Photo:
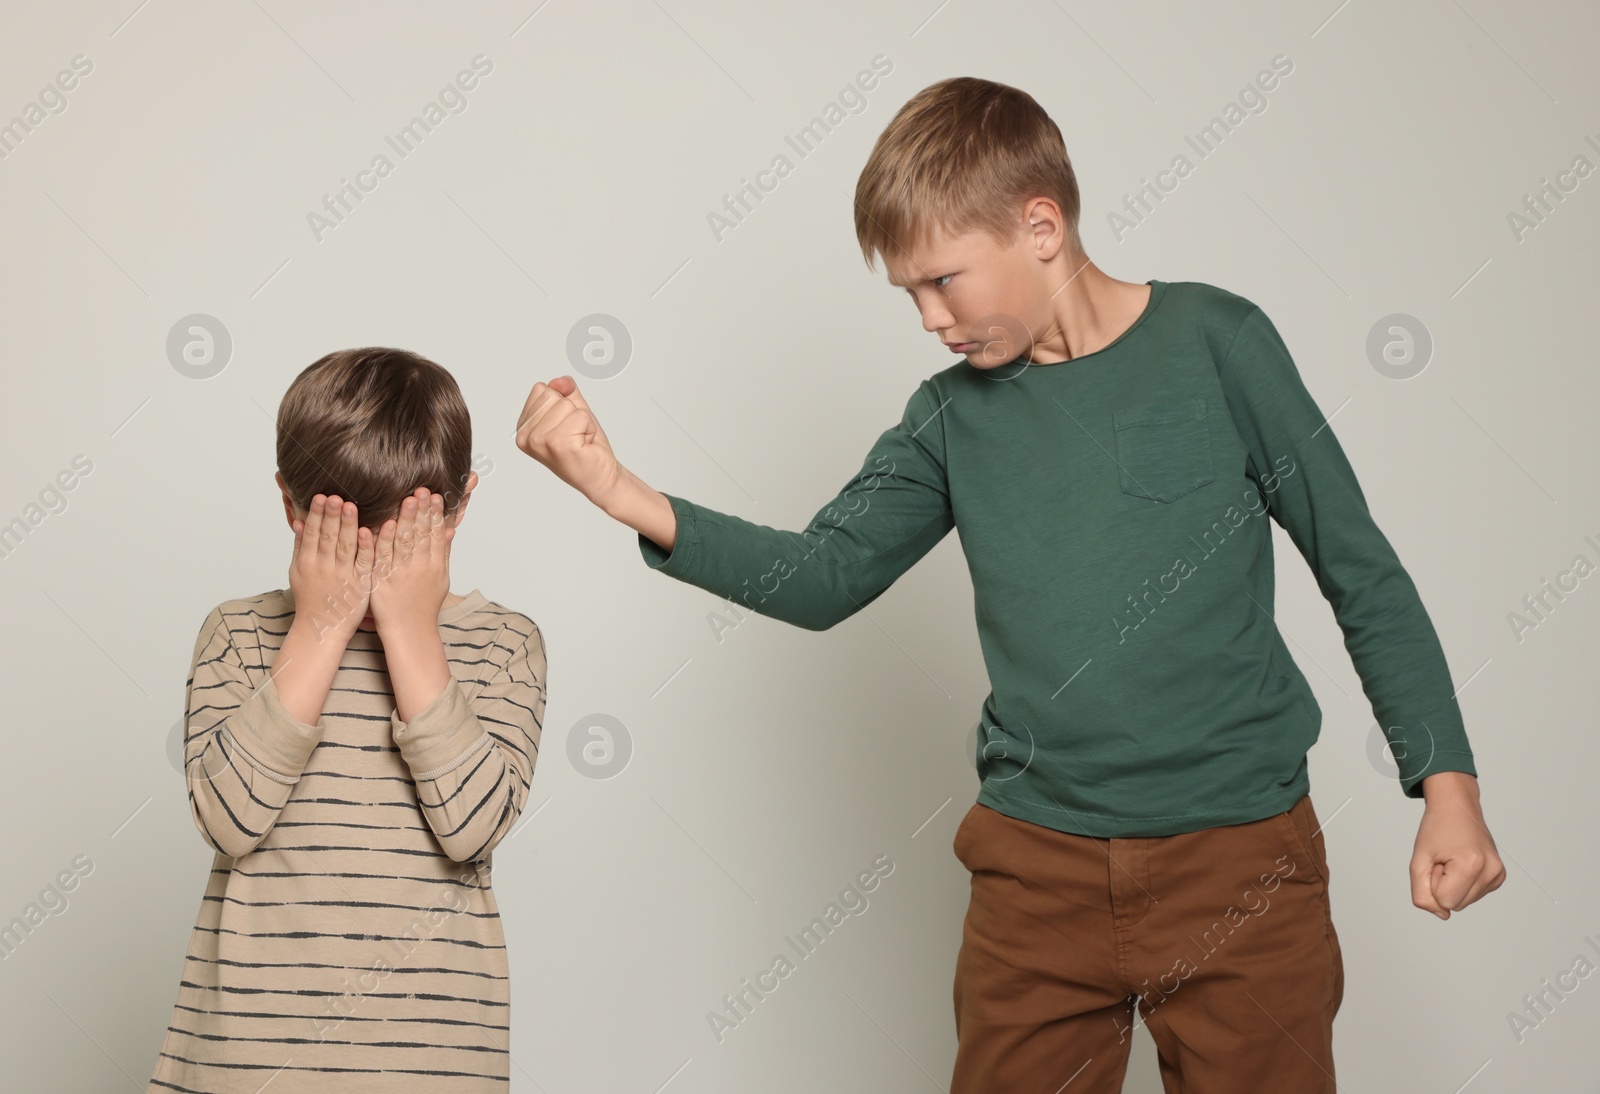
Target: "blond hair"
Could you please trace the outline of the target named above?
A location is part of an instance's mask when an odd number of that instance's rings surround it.
[[[1020,228],[1021,203],[1037,196],[1049,197],[1060,207],[1074,250],[1081,254],[1079,190],[1060,130],[1033,98],[1017,88],[974,77],[954,77],[930,85],[905,102],[880,135],[857,182],[854,209],[856,233],[869,269],[873,268],[877,252],[892,258],[927,242],[936,226],[955,236],[974,230],[986,231],[1001,245],[1009,244]]]

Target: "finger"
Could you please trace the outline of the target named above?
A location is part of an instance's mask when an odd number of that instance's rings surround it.
[[[567,402],[581,412],[582,422],[581,434],[585,445],[600,441],[609,444],[596,416],[577,387],[576,382],[568,378],[562,377],[568,380],[572,390],[567,396]]]
[[[415,495],[408,495],[402,503],[396,531],[394,554],[397,563],[402,563],[409,559],[414,549],[416,534],[416,524],[417,502]]]
[[[431,510],[431,494],[424,488],[420,488],[414,495],[415,511],[415,518],[412,529],[412,549],[414,553],[420,551],[424,553],[428,550],[431,530],[430,526]]]
[[[1461,898],[1452,906],[1455,911],[1461,911],[1475,903],[1488,891],[1488,887],[1485,883],[1481,874],[1470,886]]]
[[[542,432],[547,421],[558,421],[572,409],[572,404],[558,391],[548,385],[538,384],[535,389],[538,395],[531,394],[518,424],[518,445],[527,452],[527,444],[536,432]]]
[[[309,557],[314,554],[320,541],[320,534],[323,505],[326,499],[321,493],[314,495],[308,507],[301,547],[301,551]]]
[[[343,501],[336,495],[329,495],[324,501],[322,516],[319,526],[317,549],[319,556],[325,560],[331,559],[335,551],[341,522]]]
[[[542,455],[549,455],[552,439],[566,436],[575,432],[572,420],[582,413],[572,402],[562,399],[548,403],[539,409],[526,425],[526,432],[519,443],[522,450],[538,459]],[[580,426],[576,432],[582,433]]]
[[[425,550],[429,558],[443,554],[443,533],[444,529],[443,512],[443,495],[430,492],[423,501],[425,507]]]
[[[434,540],[433,549],[439,558],[446,564],[448,563],[448,547],[451,530],[447,522],[443,495],[434,495],[434,515],[433,519],[434,533]]]
[[[1419,853],[1413,856],[1410,867],[1412,898],[1414,905],[1443,918],[1448,918],[1448,911],[1438,903],[1433,890],[1434,861],[1431,855]]]
[[[365,594],[370,594],[372,587],[371,577],[375,553],[375,539],[371,530],[363,526],[358,529],[356,555],[354,567],[359,589]]]
[[[577,386],[576,382],[569,377],[562,377],[557,380],[566,380],[571,388],[570,392],[564,392],[565,398],[581,409],[593,413]]]
[[[393,556],[395,535],[397,524],[395,518],[389,518],[384,522],[379,531],[375,545],[374,568],[379,583],[387,578],[393,571],[394,561]]]
[[[1446,865],[1441,862],[1434,862],[1434,872],[1427,874],[1427,885],[1434,896],[1434,901],[1443,911],[1442,920],[1448,920],[1450,913],[1457,909],[1450,901],[1446,900],[1442,890],[1445,879]]]
[[[431,558],[435,528],[433,522],[434,508],[433,501],[436,496],[424,488],[419,488],[416,494],[417,516],[414,531],[413,549],[418,555],[419,560],[425,562]]]
[[[341,567],[353,566],[356,547],[358,520],[358,507],[353,503],[345,502],[341,516],[337,546],[337,557]]]
[[[550,386],[541,381],[535,383],[531,389],[519,414],[517,421],[517,432],[520,438],[531,419],[538,409],[550,399]]]
[[[1487,891],[1491,892],[1501,888],[1508,876],[1502,861],[1497,852],[1492,855],[1489,867],[1486,871],[1487,885]]]
[[[1441,905],[1449,909],[1458,911],[1465,908],[1480,898],[1488,889],[1488,872],[1482,859],[1477,856],[1466,856],[1449,862],[1442,873],[1435,877],[1434,892]]]

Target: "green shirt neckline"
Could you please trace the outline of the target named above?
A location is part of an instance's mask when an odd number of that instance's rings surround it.
[[[1166,283],[1158,279],[1151,279],[1144,282],[1151,287],[1151,293],[1144,308],[1131,325],[1104,347],[1090,353],[1058,362],[1037,362],[1027,359],[1025,355],[991,370],[979,371],[992,372],[1020,363],[1023,369],[1045,369],[1065,365],[1076,365],[1102,357],[1121,346],[1144,325],[1147,319],[1155,312],[1163,297]]]

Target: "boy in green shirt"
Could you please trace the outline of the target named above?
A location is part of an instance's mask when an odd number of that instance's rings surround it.
[[[880,137],[856,188],[856,231],[869,267],[876,253],[958,362],[922,381],[856,475],[801,533],[772,529],[652,489],[620,463],[571,377],[535,384],[519,421],[518,446],[633,530],[648,565],[776,619],[822,631],[869,604],[955,527],[972,573],[978,631],[992,690],[982,706],[978,799],[957,830],[954,851],[974,876],[954,989],[959,1044],[951,1093],[1121,1089],[1135,1007],[1152,1032],[1168,1091],[1334,1090],[1331,1026],[1343,994],[1343,965],[1328,899],[1326,850],[1310,800],[1306,752],[1319,736],[1321,711],[1274,623],[1271,517],[1286,529],[1315,574],[1395,757],[1401,792],[1426,802],[1411,864],[1412,903],[1445,919],[1503,883],[1505,872],[1482,818],[1473,759],[1443,652],[1416,588],[1369,512],[1353,471],[1269,318],[1249,300],[1200,282],[1115,281],[1086,259],[1078,233],[1079,192],[1058,128],[1030,96],[1007,86],[965,76],[936,83],[905,104]]]

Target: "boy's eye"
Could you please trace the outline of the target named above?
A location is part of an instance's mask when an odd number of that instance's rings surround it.
[[[941,275],[933,279],[935,285],[939,288],[944,288],[950,278],[953,278],[954,274],[949,274],[947,275]]]

